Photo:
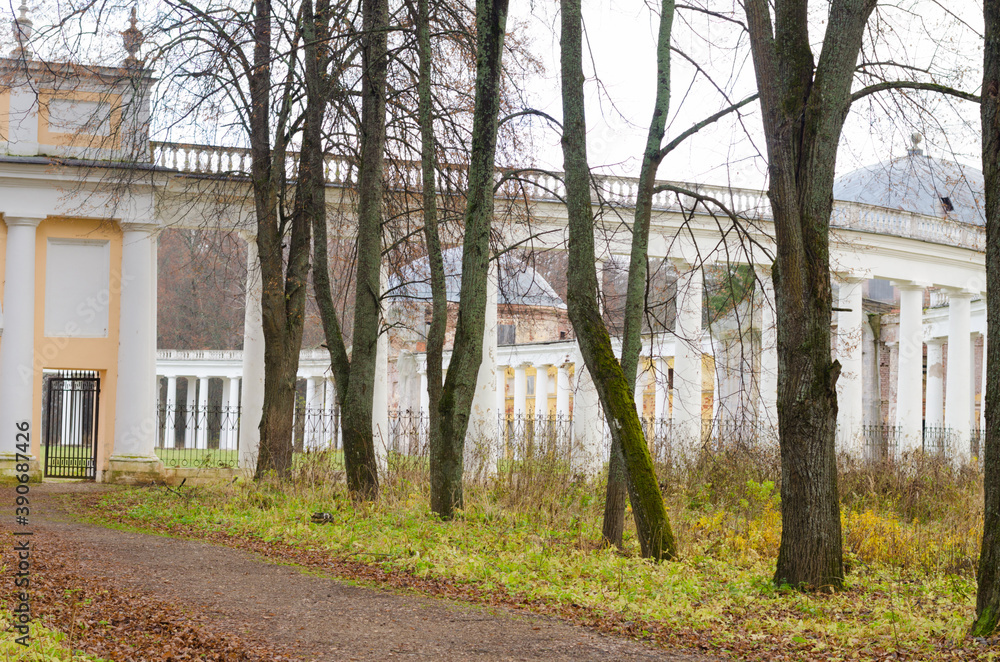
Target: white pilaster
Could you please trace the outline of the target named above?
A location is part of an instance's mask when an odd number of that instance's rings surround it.
[[[682,260],[674,260],[679,274],[677,281],[677,303],[675,340],[673,431],[680,448],[689,453],[701,446],[702,424],[702,316],[703,276],[701,269]]]
[[[951,432],[952,453],[956,462],[963,463],[968,461],[970,456],[970,436],[971,428],[970,409],[971,399],[969,374],[971,367],[970,344],[970,315],[971,293],[959,290],[951,290],[949,294],[949,328],[946,382],[945,425]]]
[[[863,320],[862,299],[862,283],[864,279],[848,275],[840,278],[840,286],[837,340],[837,358],[841,365],[841,374],[837,381],[838,421],[838,445],[841,450],[860,458],[862,452],[863,395],[862,367],[862,324]]]
[[[535,407],[534,414],[537,419],[547,419],[549,415],[549,385],[548,370],[551,364],[536,364],[535,391]]]
[[[926,341],[927,353],[926,402],[926,408],[925,423],[927,428],[944,428],[944,391],[943,338],[934,338]]]
[[[255,472],[258,455],[260,439],[260,424],[262,415],[264,396],[264,345],[261,303],[262,287],[256,241],[255,237],[247,237],[247,270],[244,329],[241,406],[239,433],[239,468],[250,473]]]
[[[197,449],[208,449],[208,432],[209,383],[209,376],[199,376],[198,395],[197,426]]]
[[[899,430],[897,453],[910,452],[921,448],[923,418],[922,413],[923,343],[922,315],[924,292],[924,286],[919,284],[896,282],[896,286],[900,293],[898,360],[895,425]]]
[[[34,351],[36,229],[41,218],[16,218],[7,216],[5,220],[7,227],[6,252],[5,262],[4,321],[3,335],[0,341],[0,461],[4,473],[15,473],[18,432],[23,431],[33,444],[33,435],[41,434],[41,430],[32,430],[34,381],[33,355]],[[37,473],[37,465],[31,468]]]
[[[117,479],[118,472],[133,474],[158,474],[163,468],[154,451],[157,422],[155,382],[156,332],[156,242],[153,235],[156,227],[140,225],[125,225],[123,235],[121,271],[123,284],[120,299],[119,342],[116,405],[113,453],[110,458],[111,480]]]

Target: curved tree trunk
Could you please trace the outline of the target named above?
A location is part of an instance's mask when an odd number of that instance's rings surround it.
[[[582,21],[580,0],[561,0],[561,51],[563,122],[563,149],[569,231],[568,308],[586,366],[592,376],[611,429],[613,441],[621,447],[637,531],[643,556],[657,560],[673,558],[676,554],[676,546],[635,405],[633,390],[614,355],[609,335],[599,311],[597,299],[597,277],[594,256],[593,220],[590,191],[590,174],[587,160],[582,58]]]
[[[655,102],[642,161],[635,208],[625,311],[621,365],[625,378],[634,391],[641,351],[641,331],[645,312],[648,283],[648,248],[653,192],[657,170],[663,157],[661,147],[664,136],[670,101],[670,40],[674,10],[674,0],[662,0],[657,46],[657,69]],[[602,534],[606,543],[622,547],[627,488],[624,456],[619,442],[613,437],[612,442]]]
[[[984,73],[981,104],[982,156],[985,185],[987,304],[987,368],[985,402],[986,426],[984,444],[984,524],[977,578],[978,582],[976,618],[971,631],[974,636],[987,637],[995,631],[1000,620],[1000,411],[997,400],[1000,395],[1000,187],[1000,78],[1000,0],[984,0],[985,26]]]

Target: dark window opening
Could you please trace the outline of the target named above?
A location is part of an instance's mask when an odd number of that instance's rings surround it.
[[[941,199],[943,205],[946,212],[950,212],[954,211],[954,207],[952,202],[948,196],[942,196]]]

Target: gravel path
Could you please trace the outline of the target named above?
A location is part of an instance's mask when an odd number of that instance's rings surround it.
[[[318,574],[308,574],[292,566],[279,565],[240,550],[193,541],[119,531],[76,522],[63,509],[64,500],[46,496],[53,493],[97,490],[101,486],[79,483],[49,483],[32,487],[32,525],[36,532],[37,555],[61,554],[73,572],[156,602],[179,606],[196,626],[215,633],[230,632],[251,647],[257,645],[305,659],[337,661],[402,659],[425,660],[569,660],[576,662],[622,660],[665,660],[675,662],[705,662],[714,658],[647,647],[637,642],[610,637],[554,618],[361,587]]]

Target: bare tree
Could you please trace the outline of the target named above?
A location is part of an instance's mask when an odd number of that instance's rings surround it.
[[[1000,281],[1000,1],[984,0],[985,27],[984,64],[981,107],[982,159],[985,189],[987,301],[987,368],[985,400],[986,424],[984,447],[984,524],[977,578],[978,582],[976,618],[971,631],[974,636],[986,637],[994,632],[1000,619],[1000,400]]]
[[[582,18],[579,0],[561,0],[561,51],[563,126],[562,140],[569,225],[569,268],[568,309],[586,366],[594,379],[602,406],[608,418],[613,440],[621,449],[642,555],[656,560],[673,558],[676,554],[676,545],[633,399],[634,369],[631,380],[626,376],[614,355],[609,335],[598,306],[590,177],[586,148],[586,122],[584,108],[582,49]],[[673,10],[669,0],[664,5],[664,10]]]

